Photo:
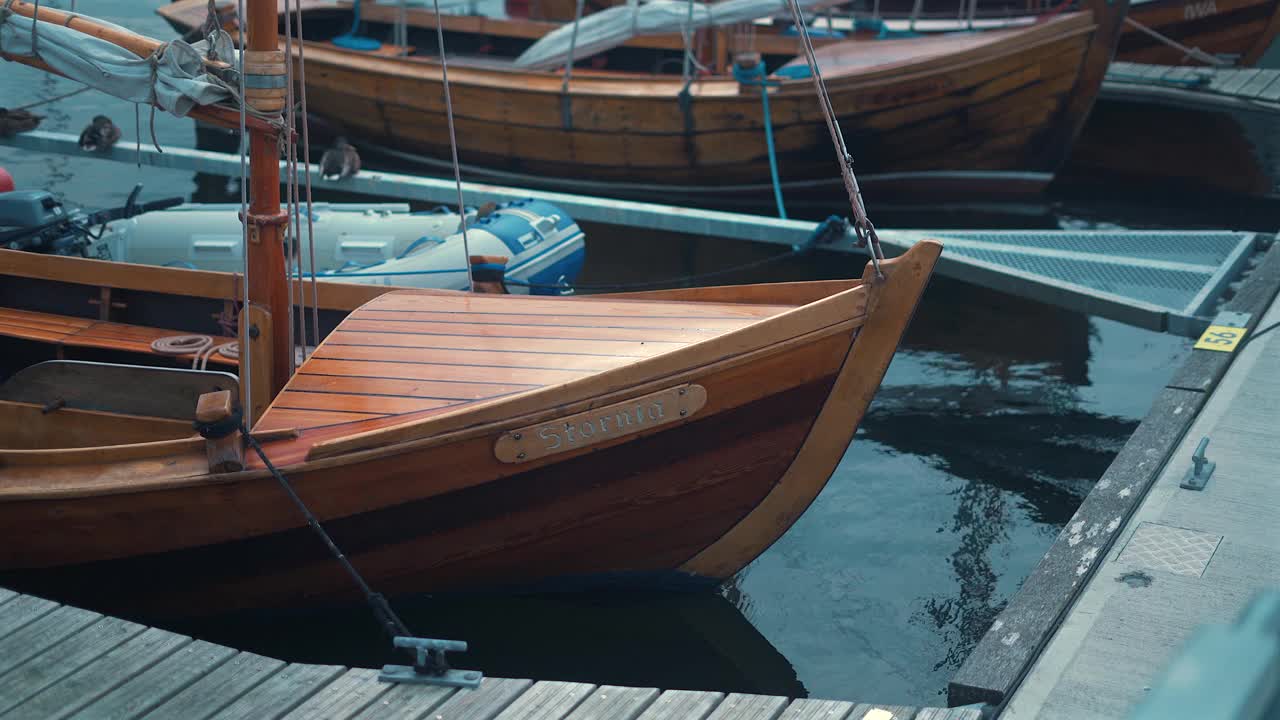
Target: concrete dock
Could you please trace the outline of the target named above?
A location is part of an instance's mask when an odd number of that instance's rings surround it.
[[[1257,271],[1225,309],[1247,314],[1248,331],[1233,353],[1196,349],[1171,380],[1149,415],[949,685],[951,704],[980,701],[996,706],[1001,718],[1129,718],[1199,626],[1231,623],[1260,591],[1280,586],[1280,326],[1280,305],[1275,292],[1280,280],[1280,247],[1273,247]],[[1203,489],[1185,488],[1197,446],[1208,437],[1206,458],[1217,464]]]
[[[379,683],[378,670],[288,663],[0,588],[0,718],[7,720],[103,719],[120,720],[274,720],[278,719],[463,720],[979,720],[978,709],[924,708],[701,691],[605,686],[585,683],[486,678],[477,690]]]

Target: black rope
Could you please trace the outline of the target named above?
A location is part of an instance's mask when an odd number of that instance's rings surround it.
[[[271,462],[257,439],[253,437],[248,428],[242,425],[241,431],[247,445],[252,448],[303,515],[310,526],[322,540],[333,556],[343,567],[363,594],[380,627],[392,639],[398,636],[411,637],[412,633],[391,607],[385,597],[372,589],[324,529],[301,498],[297,495],[289,481]],[[400,648],[413,658],[412,663],[416,668],[432,674],[440,674],[449,669],[443,652],[429,651],[428,667],[419,666],[415,652],[408,648]]]
[[[1240,342],[1238,347],[1242,347],[1258,337],[1280,326],[1280,322],[1276,322],[1271,324],[1260,330],[1257,330],[1251,334],[1248,335]]]
[[[818,225],[803,244],[794,246],[790,251],[758,260],[718,270],[660,280],[629,283],[566,283],[556,284],[527,282],[505,278],[503,282],[508,285],[538,289],[619,291],[654,289],[669,287],[695,285],[705,280],[740,273],[809,254],[817,246],[831,243],[846,236],[850,227],[846,219],[833,215]]]

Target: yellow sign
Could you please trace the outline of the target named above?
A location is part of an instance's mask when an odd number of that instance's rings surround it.
[[[648,432],[661,426],[685,421],[706,404],[706,391],[700,384],[683,385],[505,433],[495,443],[494,452],[498,460],[507,463],[519,463],[559,453],[573,451],[626,436]]]
[[[1247,332],[1247,328],[1216,325],[1211,325],[1205,331],[1194,346],[1195,349],[1200,349],[1227,352],[1233,352]]]

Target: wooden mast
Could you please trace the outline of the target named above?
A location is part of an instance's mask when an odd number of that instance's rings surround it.
[[[289,323],[283,231],[289,215],[280,208],[280,179],[278,135],[274,130],[249,129],[250,201],[246,222],[248,239],[246,250],[249,265],[248,302],[243,314],[248,325],[250,384],[254,391],[247,414],[254,422],[265,409],[265,405],[282,390],[290,375],[289,358],[292,351]],[[284,108],[285,90],[284,55],[278,48],[276,0],[247,0],[247,47],[244,60],[246,103],[263,112],[278,112]]]

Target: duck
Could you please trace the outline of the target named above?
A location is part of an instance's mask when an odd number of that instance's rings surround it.
[[[344,137],[337,137],[333,147],[325,151],[321,159],[320,167],[322,177],[326,180],[338,180],[353,176],[359,172],[361,164],[360,158],[355,148],[349,144]]]
[[[122,134],[119,128],[113,123],[111,119],[103,115],[99,115],[94,117],[90,124],[82,132],[79,139],[79,144],[82,149],[89,152],[103,152],[111,148],[120,139]]]
[[[35,129],[44,117],[21,109],[9,110],[5,108],[0,108],[0,136],[8,137]]]

